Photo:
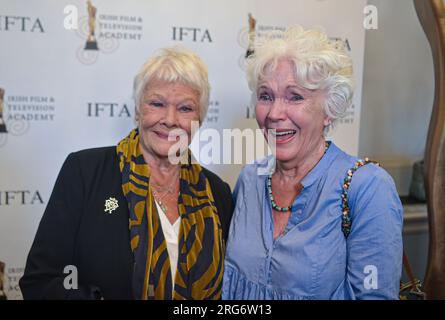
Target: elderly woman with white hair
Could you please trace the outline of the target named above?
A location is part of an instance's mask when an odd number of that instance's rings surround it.
[[[213,173],[192,162],[188,146],[191,142],[193,122],[199,125],[204,120],[209,103],[209,86],[206,66],[198,56],[184,48],[175,47],[161,50],[144,65],[135,79],[134,86],[137,128],[115,146],[79,151],[68,156],[59,175],[28,257],[25,273],[19,283],[25,299],[219,299],[221,295],[225,244],[233,208],[230,187]]]
[[[227,246],[222,299],[397,299],[402,265],[402,207],[392,178],[379,166],[346,154],[331,141],[326,141],[325,134],[350,106],[353,93],[352,78],[352,62],[344,50],[333,44],[323,32],[297,26],[280,33],[274,33],[258,42],[247,62],[248,81],[256,108],[256,119],[273,150],[272,156],[245,167],[241,173],[234,191],[235,206]],[[269,163],[274,163],[274,170],[264,170]]]

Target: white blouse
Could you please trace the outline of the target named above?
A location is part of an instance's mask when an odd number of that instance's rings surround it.
[[[172,225],[162,209],[159,205],[157,201],[155,201],[158,213],[159,213],[160,220],[165,240],[166,240],[168,254],[170,261],[172,280],[172,286],[174,287],[176,271],[177,270],[178,256],[179,231],[181,219],[180,216]]]

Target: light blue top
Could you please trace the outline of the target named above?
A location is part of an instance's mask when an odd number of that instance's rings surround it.
[[[272,211],[266,185],[267,175],[259,170],[269,158],[245,167],[241,173],[234,191],[235,209],[231,224],[227,247],[222,299],[398,299],[402,265],[402,235],[403,213],[402,206],[393,181],[387,172],[374,164],[368,164],[360,168],[354,173],[348,194],[349,206],[351,210],[352,226],[350,236],[346,239],[341,228],[341,198],[342,186],[347,170],[353,167],[357,158],[347,155],[332,143],[324,156],[302,181],[303,191],[296,197],[285,233],[274,241]]]

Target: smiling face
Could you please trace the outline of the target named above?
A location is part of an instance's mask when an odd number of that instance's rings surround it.
[[[180,135],[186,135],[189,145],[192,137],[192,121],[199,121],[199,102],[200,97],[199,92],[184,83],[172,83],[164,81],[153,80],[148,84],[143,96],[136,118],[138,125],[142,150],[143,154],[159,158],[166,158],[179,139]],[[169,141],[169,134],[176,138]]]
[[[290,60],[282,59],[277,62],[276,68],[268,72],[258,83],[256,111],[256,118],[260,128],[265,130],[271,134],[270,130],[275,129],[276,145],[276,157],[278,161],[299,163],[311,155],[324,141],[323,131],[325,126],[329,125],[329,119],[325,114],[322,106],[324,99],[324,94],[319,90],[313,91],[300,87],[294,75],[294,65]]]

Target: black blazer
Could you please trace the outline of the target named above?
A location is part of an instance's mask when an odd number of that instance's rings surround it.
[[[130,248],[129,213],[126,199],[122,192],[120,171],[115,146],[85,150],[70,154],[64,163],[41,221],[28,257],[24,274],[19,283],[25,299],[91,299],[103,297],[105,299],[133,299],[131,283],[132,279],[133,256]],[[222,226],[223,236],[226,240],[233,210],[233,204],[230,187],[212,172],[203,169],[211,187]],[[69,269],[63,270],[67,266],[76,266],[78,273],[78,290],[65,290],[64,279],[69,275],[75,275]],[[105,201],[111,197],[117,198],[119,207],[110,214],[105,213]]]

